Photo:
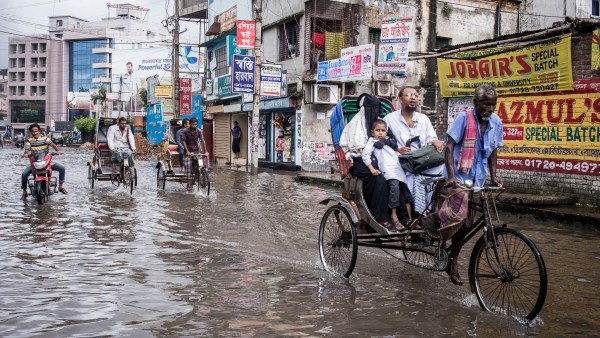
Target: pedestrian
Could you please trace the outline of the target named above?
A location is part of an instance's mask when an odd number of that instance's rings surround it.
[[[283,160],[283,154],[285,150],[285,140],[284,131],[280,129],[279,135],[276,140],[275,143],[275,147],[277,162],[282,164]]]
[[[453,123],[447,131],[447,141],[445,147],[445,167],[444,174],[448,185],[455,189],[467,180],[472,180],[476,187],[484,186],[488,171],[492,185],[501,186],[501,180],[496,177],[497,153],[497,148],[503,144],[502,122],[498,115],[494,114],[498,95],[494,87],[485,83],[476,88],[473,101],[475,109],[461,112],[457,115]],[[456,231],[451,238],[455,246],[450,255],[450,263],[446,271],[454,284],[462,285],[462,281],[458,271],[457,261],[461,248],[460,243],[468,231],[471,221],[475,215],[468,215],[467,224]],[[442,229],[448,227],[440,213],[441,225]],[[480,197],[480,193],[476,192],[472,196],[476,200]]]
[[[241,135],[242,133],[237,121],[234,121],[234,126],[231,130],[232,140],[232,151],[234,154],[234,159],[239,159],[240,149],[240,145]]]
[[[182,142],[183,131],[188,128],[190,124],[190,120],[186,118],[185,117],[182,121],[182,125],[178,131],[176,133],[176,142],[178,146],[179,159],[179,163],[183,171],[184,167],[184,162],[185,148]]]

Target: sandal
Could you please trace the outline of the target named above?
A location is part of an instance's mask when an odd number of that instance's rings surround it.
[[[446,267],[445,271],[449,276],[449,281],[456,285],[463,285],[463,283],[460,276],[458,272],[458,267],[457,267],[452,259],[450,259],[447,266]]]
[[[57,190],[63,194],[68,195],[68,192],[64,187]]]
[[[28,193],[27,192],[23,192],[21,198],[21,200],[26,200],[28,196]]]
[[[394,225],[395,230],[400,231],[404,230],[405,228],[405,227],[402,222],[398,221],[394,221],[393,223],[392,221],[393,227]]]
[[[380,222],[379,224],[384,227],[384,228],[390,232],[394,232],[397,231],[396,228],[396,226],[392,223],[386,221],[382,223]]]

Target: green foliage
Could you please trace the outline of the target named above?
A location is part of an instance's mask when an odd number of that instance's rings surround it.
[[[98,89],[98,91],[96,95],[92,95],[91,98],[91,99],[93,102],[99,100],[101,104],[105,104],[104,103],[106,99],[106,92],[107,94],[106,87],[103,85],[101,85]]]
[[[141,88],[139,92],[140,97],[142,102],[143,107],[146,108],[148,105],[147,91],[145,88]]]
[[[75,121],[75,127],[83,133],[89,133],[93,134],[95,131],[96,124],[96,120],[97,119],[89,117],[91,118],[80,118],[76,120]]]

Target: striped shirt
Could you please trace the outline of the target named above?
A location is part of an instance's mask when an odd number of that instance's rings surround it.
[[[32,137],[27,139],[25,143],[25,151],[29,151],[30,155],[47,154],[49,151],[49,147],[53,144],[50,137],[41,136],[36,139]]]

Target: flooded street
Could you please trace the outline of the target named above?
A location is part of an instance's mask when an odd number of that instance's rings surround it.
[[[358,264],[350,279],[345,280],[322,271],[318,253],[318,224],[327,207],[318,204],[327,194],[336,193],[337,189],[294,182],[293,176],[264,172],[256,176],[219,167],[211,173],[211,192],[208,198],[199,192],[187,193],[181,183],[167,182],[165,192],[156,190],[155,161],[139,161],[139,184],[133,196],[108,182],[97,182],[94,191],[88,188],[86,163],[93,155],[70,148],[56,160],[66,165],[69,195],[55,194],[41,207],[30,197],[24,202],[20,200],[19,177],[27,162],[14,147],[0,148],[0,160],[5,169],[0,174],[0,261],[0,337],[185,337],[279,337],[283,336],[342,337],[415,337],[438,336],[504,337],[597,335],[600,324],[600,235],[598,225],[568,225],[538,220],[526,215],[505,215],[504,221],[532,238],[543,253],[549,276],[548,296],[539,318],[527,327],[516,320],[483,312],[467,286],[452,286],[445,274],[426,271],[401,263],[377,249],[358,248]],[[460,266],[465,281],[471,244],[462,251]]]

